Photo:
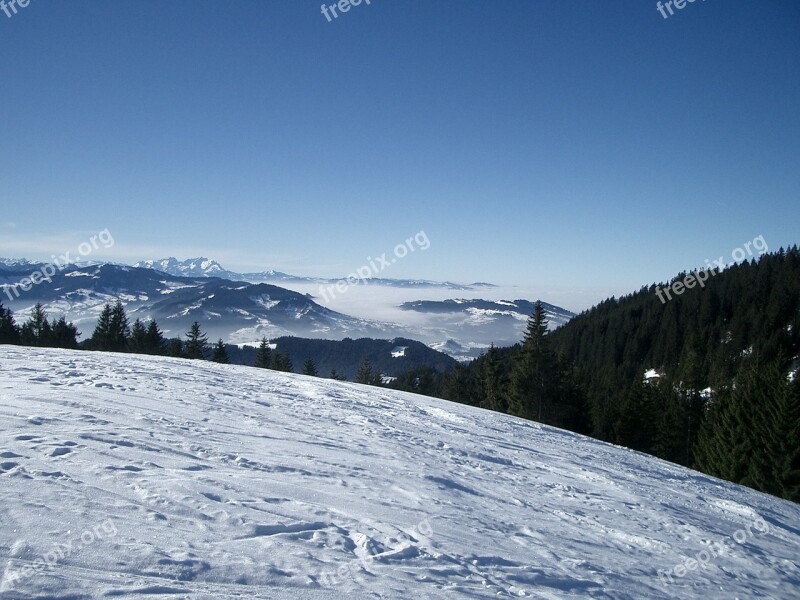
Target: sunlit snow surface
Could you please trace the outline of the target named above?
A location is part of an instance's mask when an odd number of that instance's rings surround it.
[[[350,384],[254,369],[162,358],[3,347],[0,351],[0,567],[4,598],[490,598],[520,596],[539,598],[798,598],[800,585],[800,507],[639,454],[558,430],[447,402]],[[677,574],[692,556],[707,557],[703,566]],[[671,580],[657,572],[671,570]]]

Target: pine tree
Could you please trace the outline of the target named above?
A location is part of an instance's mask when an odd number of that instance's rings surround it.
[[[208,347],[207,334],[203,334],[199,323],[195,321],[190,328],[186,335],[187,338],[184,349],[187,358],[195,360],[205,360]]]
[[[230,360],[224,343],[222,339],[219,339],[214,348],[212,357],[212,361],[223,364],[229,364]]]
[[[130,335],[130,330],[127,316],[121,301],[118,299],[111,311],[109,333],[109,346],[108,350],[116,352],[123,352],[127,350],[128,343],[128,339]]]
[[[787,381],[785,361],[776,360],[766,364],[756,364],[755,380],[749,390],[746,399],[751,416],[751,450],[747,473],[740,483],[771,494],[798,501],[796,488],[800,474],[798,460],[800,456],[800,407],[797,394],[797,386]]]
[[[329,375],[329,379],[341,381],[345,381],[347,380],[345,376],[338,373],[336,369],[334,367]]]
[[[490,410],[504,413],[508,412],[508,404],[505,392],[502,384],[501,367],[494,344],[491,344],[482,366],[481,378],[483,397],[481,406]]]
[[[27,322],[23,324],[20,333],[20,338],[22,345],[43,347],[51,345],[51,326],[48,320],[47,315],[41,303],[37,303],[33,308],[30,316]]]
[[[3,307],[2,302],[0,302],[0,344],[19,344],[20,340],[20,332],[18,327],[15,322],[12,311]]]
[[[302,373],[305,375],[317,377],[318,373],[316,366],[314,362],[311,358],[307,358],[304,363]]]
[[[153,319],[148,326],[146,334],[145,347],[145,352],[149,354],[163,354],[165,351],[165,347],[166,343],[162,333],[157,323]]]
[[[712,396],[712,404],[696,448],[696,467],[703,472],[737,483],[742,483],[753,477],[751,463],[762,465],[763,461],[759,454],[763,453],[761,440],[755,431],[756,425],[754,408],[757,402],[763,401],[764,385],[756,361],[749,361],[739,372],[732,387],[721,389]]]
[[[510,395],[508,403],[510,413],[525,418],[546,422],[551,405],[556,399],[558,387],[558,372],[554,353],[549,345],[547,337],[547,322],[545,312],[541,302],[536,301],[533,313],[529,319],[523,342],[513,366]]]
[[[366,384],[373,384],[375,374],[371,366],[369,359],[365,357],[362,360],[358,368],[355,379],[355,383]]]
[[[186,358],[186,355],[184,351],[184,344],[182,340],[178,338],[172,338],[165,342],[166,348],[166,354],[171,357],[180,358]]]
[[[110,304],[105,304],[103,309],[99,315],[97,324],[89,343],[90,349],[101,351],[107,351],[111,349],[113,344],[112,339],[112,308]]]
[[[75,325],[71,322],[67,322],[65,316],[62,316],[53,323],[51,331],[51,343],[55,348],[74,349],[78,349],[77,337],[80,335]]]
[[[283,353],[276,350],[271,358],[270,368],[277,371],[286,372],[293,372],[293,365],[288,353],[289,352]]]
[[[269,369],[272,365],[272,357],[271,349],[267,340],[265,337],[263,337],[257,352],[254,366],[258,368]]]
[[[790,390],[785,411],[785,423],[782,428],[785,444],[780,462],[776,467],[782,484],[782,497],[800,503],[800,374],[795,370],[793,383],[790,384]]]
[[[128,341],[128,350],[133,353],[143,354],[148,352],[148,346],[147,331],[140,319],[137,318],[131,328],[131,332]]]

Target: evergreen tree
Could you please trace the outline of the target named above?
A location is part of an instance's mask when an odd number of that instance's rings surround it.
[[[316,366],[314,362],[311,358],[307,358],[304,363],[302,373],[305,375],[317,377],[318,373]]]
[[[37,303],[31,311],[31,314],[27,322],[23,324],[20,333],[20,338],[22,345],[43,347],[51,345],[51,326],[48,320],[47,315],[41,303]]]
[[[369,359],[365,357],[362,360],[358,368],[355,379],[356,383],[372,385],[374,381],[375,374],[371,366]]]
[[[187,358],[195,360],[205,360],[208,347],[207,334],[203,334],[199,323],[195,321],[190,328],[186,335],[187,339],[185,344],[184,351]]]
[[[267,339],[263,337],[259,346],[254,365],[255,367],[260,368],[268,369],[272,367],[272,352]]]
[[[341,381],[345,381],[347,380],[345,376],[338,373],[336,369],[334,367],[329,375],[329,379]]]
[[[456,363],[451,372],[443,374],[442,391],[442,397],[448,400],[464,404],[471,404],[470,390],[468,383],[468,371],[462,364]]]
[[[156,321],[152,320],[147,327],[145,342],[145,352],[149,354],[163,354],[165,351],[165,347],[166,343],[162,333]]]
[[[230,360],[224,343],[222,339],[219,339],[214,348],[212,357],[212,361],[223,364],[229,364]]]
[[[106,351],[112,350],[113,345],[112,324],[112,308],[110,304],[105,304],[103,309],[98,317],[98,321],[92,336],[88,343],[91,350]]]
[[[286,372],[293,372],[293,364],[287,352],[280,352],[276,350],[276,351],[272,353],[270,368],[277,371]]]
[[[116,352],[122,352],[127,351],[128,345],[128,339],[130,335],[130,331],[128,319],[124,308],[121,301],[118,299],[114,306],[111,310],[109,332],[109,346],[108,350]]]
[[[781,458],[776,470],[782,483],[782,497],[800,503],[800,373],[795,369],[794,374],[794,381],[790,385],[788,400],[784,412],[785,422],[782,428],[785,446],[781,451]],[[778,431],[775,435],[782,435]]]
[[[536,301],[533,313],[529,319],[523,342],[513,366],[510,395],[508,403],[510,413],[525,418],[546,422],[552,404],[556,399],[558,387],[558,372],[554,353],[550,348],[547,337],[547,322],[544,309],[540,301]]]
[[[20,344],[20,332],[18,327],[15,322],[12,311],[4,308],[2,302],[0,302],[0,344]]]
[[[495,411],[504,413],[508,412],[508,404],[501,374],[501,367],[494,344],[491,344],[482,366],[481,378],[483,397],[481,404],[482,407]]]
[[[79,348],[77,339],[79,333],[75,325],[71,322],[67,322],[65,317],[63,316],[53,323],[51,331],[51,345],[57,348],[75,349]]]
[[[131,332],[128,341],[128,350],[133,353],[143,354],[148,352],[148,347],[147,330],[141,320],[137,318],[131,328]]]
[[[172,338],[166,342],[166,352],[168,356],[178,358],[186,358],[186,355],[184,351],[184,344],[182,340],[178,338]]]
[[[731,388],[716,396],[696,448],[696,466],[706,473],[777,495],[786,495],[795,474],[792,468],[792,445],[796,453],[797,438],[787,440],[785,436],[797,431],[800,423],[797,419],[797,408],[793,401],[791,386],[787,381],[780,362],[762,363],[760,357],[753,357],[744,363]]]

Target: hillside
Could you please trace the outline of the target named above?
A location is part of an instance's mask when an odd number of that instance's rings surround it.
[[[362,359],[368,359],[373,369],[384,375],[398,377],[410,370],[426,367],[439,372],[451,370],[457,362],[448,355],[430,348],[419,342],[403,338],[395,338],[390,340],[365,338],[357,339],[346,338],[338,341],[291,337],[279,337],[270,341],[276,351],[287,354],[295,367],[295,372],[300,372],[305,360],[309,358],[314,362],[319,374],[325,378],[333,370],[350,380],[354,380]],[[257,347],[248,346],[243,348],[232,347],[228,350],[232,364],[253,365],[257,354]]]
[[[539,598],[674,598],[795,597],[800,581],[800,506],[640,454],[539,424],[444,401],[358,385],[241,367],[153,357],[1,346],[0,357],[0,563],[4,566],[2,598],[152,597],[167,598],[428,598],[525,596]],[[52,567],[36,571],[44,556]]]

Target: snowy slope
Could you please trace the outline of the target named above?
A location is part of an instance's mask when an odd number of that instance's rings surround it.
[[[800,587],[800,506],[580,436],[488,412],[417,396],[296,375],[164,358],[4,347],[0,347],[0,572],[3,598],[479,598],[520,596],[538,598],[797,598]],[[705,562],[702,569],[685,559],[698,556]]]

